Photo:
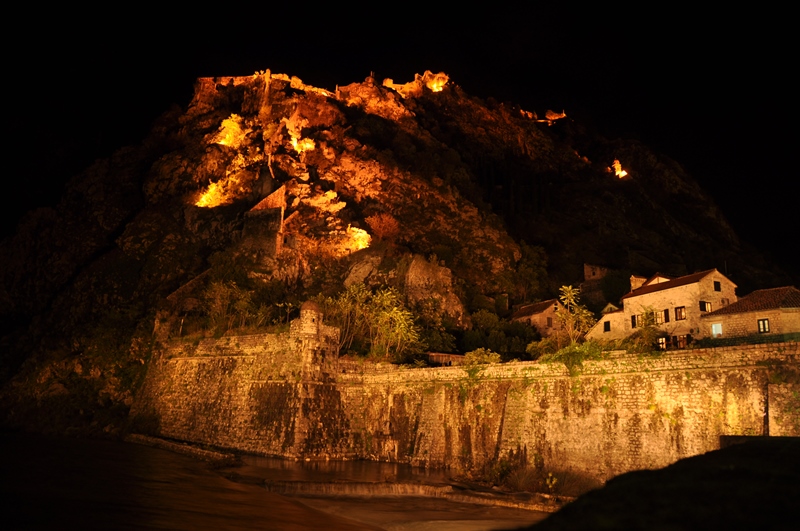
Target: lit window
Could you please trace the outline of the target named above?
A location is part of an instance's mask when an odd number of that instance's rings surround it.
[[[611,325],[610,321],[605,321],[603,324],[604,328],[603,331],[606,332],[610,332],[611,330]]]
[[[676,346],[678,348],[686,348],[686,347],[688,343],[687,339],[687,335],[681,335],[677,337],[673,336],[673,342]]]
[[[663,324],[664,320],[663,321],[664,313],[660,311],[656,311],[658,312],[653,312],[653,315],[655,324]]]
[[[707,312],[711,312],[712,310],[712,304],[709,302],[704,301],[700,301],[699,303],[700,311]]]
[[[712,336],[715,337],[721,337],[722,335],[722,324],[720,323],[716,323],[712,324]]]
[[[721,290],[721,285],[720,281],[714,281],[713,283],[714,287],[714,291],[720,292]]]
[[[681,320],[685,320],[686,318],[686,312],[685,307],[676,307],[675,310],[675,319],[676,321]]]
[[[666,350],[667,346],[667,342],[666,338],[662,337],[658,337],[658,346],[660,350]]]
[[[770,331],[769,324],[769,320],[767,319],[758,319],[758,329],[759,333],[767,333]]]

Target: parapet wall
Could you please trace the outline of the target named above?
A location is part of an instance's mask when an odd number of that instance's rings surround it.
[[[395,461],[463,470],[478,470],[512,454],[522,454],[533,464],[578,470],[603,480],[629,470],[664,466],[677,460],[718,448],[720,435],[800,435],[800,387],[796,384],[800,370],[798,342],[670,352],[654,359],[618,354],[604,361],[585,362],[579,375],[570,376],[563,364],[527,362],[485,366],[414,369],[339,360],[326,355],[314,341],[285,335],[239,337],[187,347],[169,346],[151,366],[134,412],[156,435],[268,455],[317,458],[360,458]]]

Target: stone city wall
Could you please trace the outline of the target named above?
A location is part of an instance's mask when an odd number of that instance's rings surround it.
[[[479,470],[513,454],[552,469],[574,469],[604,480],[628,470],[666,466],[676,460],[719,448],[720,435],[800,435],[798,405],[799,343],[789,343],[667,352],[658,357],[640,357],[617,353],[602,361],[585,362],[579,375],[570,376],[563,364],[527,362],[483,366],[416,369],[336,359],[315,340],[284,334],[206,340],[196,345],[169,345],[153,363],[133,410],[138,425],[153,435],[261,454],[300,458],[359,458],[394,461],[466,471]]]

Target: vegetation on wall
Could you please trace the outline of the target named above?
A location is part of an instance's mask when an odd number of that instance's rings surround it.
[[[421,350],[420,331],[412,313],[406,308],[398,291],[393,288],[381,288],[373,292],[364,285],[357,282],[335,297],[320,297],[319,301],[322,305],[326,321],[340,329],[339,351],[343,354],[369,355],[374,358],[398,361],[409,355]]]
[[[538,359],[544,362],[561,362],[565,364],[571,375],[577,374],[580,370],[583,361],[589,359],[598,359],[602,357],[602,346],[599,342],[589,341],[583,342],[584,336],[596,321],[593,314],[580,302],[580,290],[572,286],[561,286],[559,299],[562,305],[555,312],[559,327],[553,335],[538,342],[531,342],[527,347],[526,351],[534,359]]]
[[[596,322],[594,316],[584,305],[580,304],[580,289],[570,285],[561,287],[559,299],[562,305],[555,312],[556,317],[560,324],[564,334],[570,345],[577,343]]]
[[[646,354],[660,351],[659,338],[666,338],[668,334],[657,326],[654,308],[647,307],[643,309],[641,326],[634,332],[619,342],[619,347],[624,349],[630,353]]]
[[[526,346],[540,337],[536,330],[527,323],[517,322],[511,322],[503,320],[495,313],[485,309],[481,309],[471,315],[473,328],[464,332],[460,343],[461,351],[468,352],[481,348],[485,348],[501,354],[506,360],[514,358],[525,358]]]
[[[433,352],[452,353],[457,351],[456,339],[452,332],[456,331],[456,325],[444,313],[441,300],[433,297],[417,301],[412,307],[420,333],[420,340],[427,350]]]

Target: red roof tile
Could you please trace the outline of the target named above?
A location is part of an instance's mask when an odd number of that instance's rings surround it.
[[[710,274],[718,271],[715,269],[708,270],[677,278],[664,282],[643,286],[623,296],[621,300],[663,290],[690,284],[695,283]]]
[[[792,286],[781,287],[754,291],[750,294],[739,299],[738,301],[713,312],[703,315],[704,317],[727,314],[741,313],[786,308],[800,308],[800,290]]]
[[[511,317],[512,320],[526,317],[541,313],[551,307],[558,303],[557,299],[552,299],[540,302],[520,307]]]

